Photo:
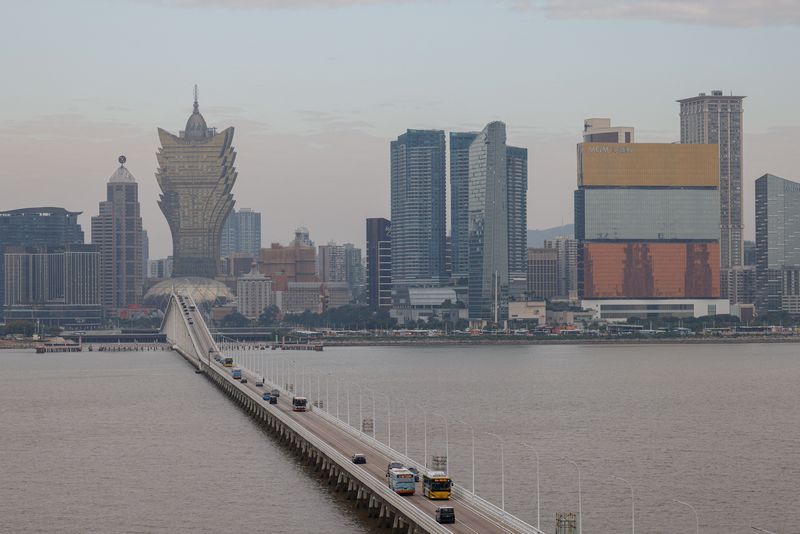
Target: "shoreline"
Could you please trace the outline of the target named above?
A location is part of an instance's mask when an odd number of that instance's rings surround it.
[[[800,336],[741,336],[737,337],[719,337],[653,338],[649,339],[643,338],[594,338],[578,339],[574,338],[558,339],[493,339],[479,338],[457,339],[448,338],[444,339],[428,338],[398,340],[394,339],[345,339],[339,340],[328,338],[323,341],[324,347],[349,347],[394,346],[404,347],[415,346],[453,346],[476,345],[614,345],[687,344],[751,344],[774,343],[800,343]]]
[[[514,338],[510,339],[496,338],[421,338],[405,339],[383,338],[344,339],[328,338],[321,340],[325,347],[398,347],[467,346],[478,345],[483,346],[564,345],[632,345],[707,344],[753,344],[776,343],[800,343],[800,336],[734,336],[730,337],[696,337],[674,338],[552,338],[526,339]],[[41,341],[18,341],[0,340],[0,350],[14,350],[33,349]]]

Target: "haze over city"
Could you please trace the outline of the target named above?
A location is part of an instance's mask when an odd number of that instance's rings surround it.
[[[800,36],[797,2],[610,2],[599,8],[592,2],[570,1],[394,1],[186,1],[22,2],[3,6],[7,29],[0,38],[5,53],[0,59],[5,82],[0,88],[2,180],[7,185],[0,199],[0,210],[21,206],[56,205],[83,212],[80,221],[86,227],[121,153],[139,184],[143,223],[150,236],[151,258],[172,253],[167,223],[156,205],[157,126],[177,133],[191,110],[193,84],[199,84],[201,108],[210,127],[235,127],[238,177],[233,193],[237,205],[262,211],[263,243],[290,240],[294,227],[307,225],[316,243],[351,241],[363,247],[365,217],[389,216],[389,141],[409,128],[479,130],[492,119],[507,122],[509,143],[529,149],[528,227],[540,228],[572,222],[572,194],[575,188],[575,153],[584,117],[611,117],[615,124],[636,127],[638,143],[678,141],[678,105],[675,100],[715,89],[744,96],[744,204],[745,238],[753,239],[753,181],[766,172],[795,180],[800,117],[793,90],[800,82],[795,55]]]

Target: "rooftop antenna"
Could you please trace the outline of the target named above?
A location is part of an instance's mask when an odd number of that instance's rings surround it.
[[[194,86],[194,111],[197,112],[199,111],[198,96],[199,95],[197,83]]]

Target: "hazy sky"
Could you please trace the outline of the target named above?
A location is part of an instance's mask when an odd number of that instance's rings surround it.
[[[528,222],[533,229],[572,221],[572,192],[575,187],[575,148],[585,117],[611,117],[615,124],[637,127],[637,141],[674,141],[678,139],[678,99],[717,89],[745,96],[745,236],[753,238],[753,180],[765,172],[800,180],[800,99],[800,0],[608,1],[580,0],[149,0],[45,1],[1,2],[3,31],[0,35],[0,181],[0,210],[31,206],[60,206],[85,212],[81,219],[86,233],[121,153],[140,185],[143,221],[150,235],[151,257],[164,257],[172,251],[168,228],[156,202],[159,192],[155,179],[156,126],[178,133],[191,112],[193,83],[200,86],[200,108],[210,126],[234,126],[239,177],[234,190],[237,205],[262,211],[263,242],[288,241],[295,226],[306,225],[317,244],[329,241],[364,243],[364,218],[389,215],[389,141],[407,128],[478,129],[493,119],[507,122],[509,143],[529,148]]]

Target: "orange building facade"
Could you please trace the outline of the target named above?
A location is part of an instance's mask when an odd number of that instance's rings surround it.
[[[639,242],[619,243],[590,242],[583,245],[584,299],[653,298],[720,298],[720,251],[718,242],[710,243]]]

